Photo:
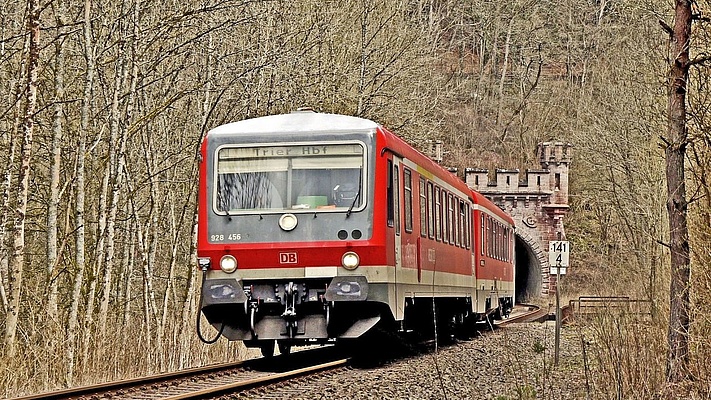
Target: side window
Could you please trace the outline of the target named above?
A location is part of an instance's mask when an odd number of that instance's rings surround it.
[[[413,223],[412,200],[412,182],[411,171],[405,167],[404,172],[404,196],[405,230],[407,233],[411,233],[413,229]]]
[[[473,229],[471,208],[469,203],[466,203],[465,214],[466,212],[466,221],[465,234],[466,240],[465,245],[466,249],[471,249],[472,239],[472,227]]]
[[[496,225],[497,239],[496,243],[497,243],[496,253],[498,261],[499,260],[501,260],[502,256],[502,245],[501,247],[502,241],[502,226],[501,224],[497,222]]]
[[[459,231],[458,238],[460,239],[458,244],[462,247],[466,247],[466,224],[465,203],[459,199],[458,203],[459,207]]]
[[[485,254],[485,245],[486,241],[485,230],[485,218],[484,214],[480,211],[479,210],[480,216],[480,239],[481,255],[484,256]]]
[[[495,222],[495,232],[496,236],[495,245],[495,256],[497,260],[500,260],[501,252],[501,225],[497,222]]]
[[[448,198],[447,194],[443,189],[441,194],[442,200],[441,199],[442,206],[442,214],[443,212],[442,221],[442,238],[443,242],[448,243],[449,241],[449,223]]]
[[[448,207],[449,233],[448,238],[450,244],[455,244],[455,230],[456,232],[455,226],[456,220],[454,208],[454,199],[451,193],[448,196]]]
[[[441,195],[441,191],[439,187],[436,187],[435,194],[435,222],[436,240],[438,241],[442,240],[442,214]]]
[[[393,168],[393,164],[392,160],[388,160],[387,163],[387,225],[390,227],[394,227],[394,199]]]
[[[424,238],[427,234],[427,213],[428,207],[425,182],[424,178],[421,177],[419,180],[419,191],[420,213],[420,235]]]
[[[487,257],[491,257],[492,256],[493,246],[493,235],[492,228],[491,219],[487,214],[486,218],[487,240]]]
[[[435,207],[434,194],[434,188],[432,182],[427,181],[427,191],[428,213],[428,238],[434,238],[435,224],[435,218],[434,218],[436,211]]]
[[[399,165],[393,165],[393,177],[394,199],[394,215],[396,235],[400,235],[401,230],[400,213],[400,176]]]

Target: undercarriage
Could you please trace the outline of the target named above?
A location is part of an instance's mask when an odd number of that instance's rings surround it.
[[[269,281],[239,281],[232,279],[207,280],[203,286],[203,301],[202,310],[208,321],[229,340],[242,340],[247,347],[259,347],[265,355],[273,355],[275,342],[282,353],[288,353],[292,346],[332,343],[337,339],[356,339],[377,324],[385,308],[381,302],[368,301],[368,283],[363,276],[316,279]]]

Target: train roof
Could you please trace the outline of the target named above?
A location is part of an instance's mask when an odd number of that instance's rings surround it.
[[[515,224],[514,220],[506,213],[494,203],[480,193],[473,190],[472,191],[474,194],[474,203],[485,207],[485,208],[514,226]]]
[[[275,134],[282,134],[286,132],[296,133],[301,132],[315,132],[361,131],[377,129],[380,125],[370,120],[351,116],[335,114],[319,113],[311,111],[296,111],[288,114],[273,115],[248,119],[219,126],[209,131],[209,135],[234,134],[258,134],[262,135]]]
[[[416,163],[434,172],[454,186],[465,192],[470,192],[473,202],[484,207],[513,225],[514,221],[502,210],[492,202],[481,194],[468,187],[460,178],[445,169],[430,158],[411,146],[401,138],[372,120],[347,115],[320,113],[307,110],[283,114],[272,115],[248,119],[218,126],[209,131],[209,135],[281,135],[286,132],[292,133],[307,132],[334,132],[379,131],[384,137],[388,148],[401,156],[411,159]]]
[[[494,203],[480,193],[475,191],[471,188],[461,179],[453,173],[447,170],[427,156],[412,147],[404,140],[381,126],[381,130],[385,136],[386,142],[386,146],[401,156],[411,159],[418,164],[437,174],[441,178],[445,180],[465,193],[470,193],[473,203],[479,205],[515,226],[513,219]]]

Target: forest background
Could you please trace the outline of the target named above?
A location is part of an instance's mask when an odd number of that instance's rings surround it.
[[[209,347],[199,343],[194,331],[199,279],[195,265],[195,206],[199,143],[207,130],[223,123],[311,106],[318,111],[355,115],[378,121],[423,150],[430,139],[444,141],[446,166],[536,169],[535,146],[539,141],[560,140],[575,144],[566,230],[574,248],[565,294],[625,295],[653,300],[653,322],[619,319],[599,329],[601,343],[624,343],[627,350],[600,346],[594,379],[600,398],[626,393],[648,399],[663,389],[667,346],[669,274],[664,151],[667,128],[667,77],[670,63],[669,36],[659,22],[673,23],[674,2],[658,0],[407,0],[280,1],[218,0],[188,1],[124,0],[111,1],[7,0],[0,9],[0,307],[3,346],[0,355],[0,397],[182,368],[243,357],[241,345],[222,341]],[[688,143],[686,164],[692,274],[691,288],[690,371],[696,391],[710,390],[711,320],[707,305],[711,300],[711,177],[711,92],[708,65],[693,65],[688,83]],[[690,50],[692,54],[709,54],[711,2],[693,1],[695,19]]]

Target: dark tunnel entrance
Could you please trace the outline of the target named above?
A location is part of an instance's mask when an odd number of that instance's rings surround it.
[[[523,303],[528,301],[533,298],[540,296],[542,291],[542,279],[540,262],[529,245],[516,234],[515,247],[515,277],[515,299],[516,303]]]

